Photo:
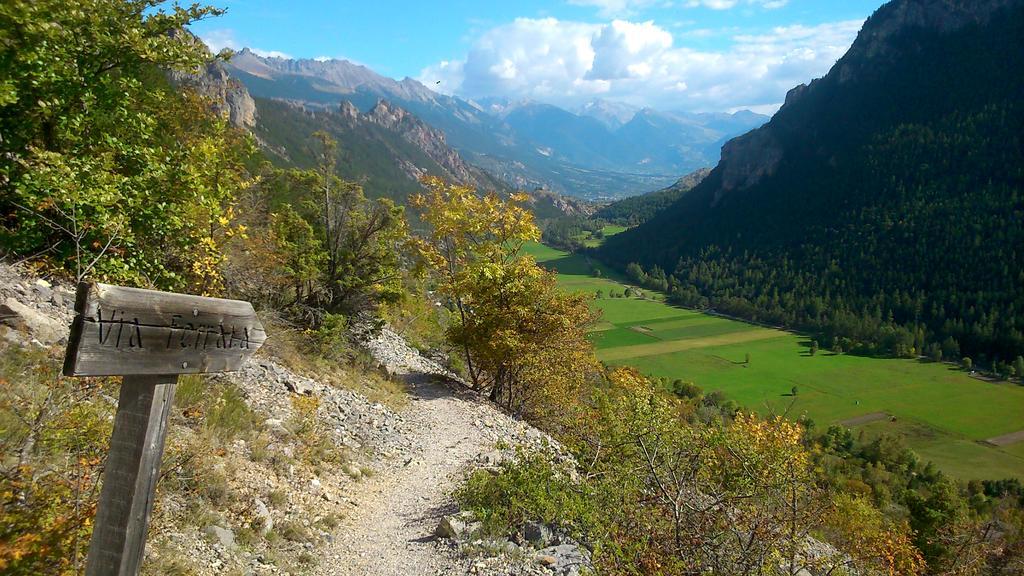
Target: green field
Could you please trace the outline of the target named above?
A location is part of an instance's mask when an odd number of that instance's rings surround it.
[[[566,290],[594,293],[601,289],[607,296],[591,304],[602,311],[601,322],[592,333],[598,357],[609,364],[632,365],[650,375],[694,382],[706,391],[721,391],[747,408],[761,412],[811,417],[819,427],[877,413],[887,413],[876,420],[850,426],[871,435],[886,432],[901,435],[915,451],[952,475],[964,479],[1024,478],[1024,442],[997,447],[982,442],[986,439],[1024,429],[1024,387],[1013,384],[984,382],[970,377],[951,365],[900,359],[883,359],[821,352],[811,357],[808,339],[800,335],[670,306],[659,295],[644,291],[648,299],[607,298],[610,289],[623,290],[623,278],[597,263],[534,243],[526,248],[540,263],[559,272],[559,284]],[[602,278],[594,277],[593,268],[602,270]],[[790,395],[794,385],[799,390],[796,396]]]

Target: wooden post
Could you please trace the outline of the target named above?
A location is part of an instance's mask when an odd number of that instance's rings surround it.
[[[75,319],[72,325],[63,369],[65,376],[93,376],[124,375],[86,567],[86,576],[137,576],[142,563],[149,516],[152,510],[166,434],[178,374],[237,371],[267,338],[251,303],[98,284],[81,284],[78,288]]]
[[[136,576],[142,564],[148,519],[153,507],[155,492],[167,429],[168,415],[172,404],[177,378],[176,374],[151,376],[128,376],[123,379],[116,415],[88,557],[86,576]]]

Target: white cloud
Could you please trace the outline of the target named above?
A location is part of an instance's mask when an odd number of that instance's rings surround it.
[[[229,29],[218,29],[211,30],[200,36],[201,39],[213,53],[217,53],[226,48],[237,49],[238,43],[235,37],[234,31]]]
[[[236,37],[234,30],[230,29],[215,29],[202,34],[200,38],[214,54],[219,53],[222,49],[227,48],[234,50],[239,50],[245,46]],[[252,52],[262,57],[291,59],[290,55],[281,51],[269,50],[265,50],[253,47],[248,47]]]
[[[589,79],[613,80],[617,79],[645,77],[650,75],[653,69],[651,63],[658,55],[672,46],[672,35],[650,21],[638,24],[617,20],[601,29],[590,41],[594,54],[593,64],[586,76]]]
[[[270,50],[271,51],[264,50],[257,48],[250,47],[251,51],[259,56],[267,58],[273,58],[292,59],[291,55],[280,51]]]
[[[419,79],[429,86],[470,98],[497,96],[537,99],[567,106],[577,105],[596,96],[664,109],[723,110],[741,107],[774,108],[791,87],[823,75],[850,46],[863,21],[848,21],[809,26],[796,25],[776,28],[761,34],[729,34],[731,45],[719,51],[699,50],[676,44],[672,34],[653,22],[613,21],[602,25],[550,19],[521,19],[485,31],[472,41],[465,58],[444,61],[423,70]],[[682,42],[687,33],[678,34]]]

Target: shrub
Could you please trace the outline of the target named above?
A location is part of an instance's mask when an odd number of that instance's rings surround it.
[[[114,379],[67,379],[59,376],[59,362],[45,351],[19,349],[0,344],[0,455],[0,574],[74,574],[82,567],[91,531],[90,524],[95,509],[98,483],[111,429],[113,406],[101,398],[100,394],[118,395]]]
[[[590,524],[589,519],[593,517],[588,501],[577,487],[572,484],[568,467],[558,464],[552,454],[518,451],[514,460],[503,463],[496,475],[486,470],[477,470],[455,496],[465,508],[472,510],[483,523],[486,531],[493,535],[507,535],[517,530],[527,521],[537,521],[549,524],[558,524],[577,532]]]

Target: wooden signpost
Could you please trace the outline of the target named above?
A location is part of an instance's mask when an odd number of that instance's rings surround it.
[[[84,282],[78,286],[75,317],[71,330],[63,371],[66,376],[124,376],[120,394],[86,568],[87,576],[136,576],[141,565],[149,516],[151,512],[177,376],[183,374],[235,371],[265,342],[266,334],[250,303]]]

